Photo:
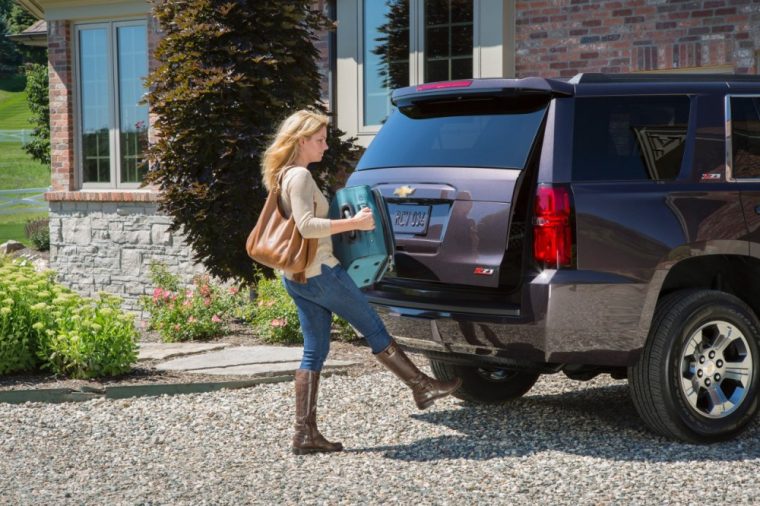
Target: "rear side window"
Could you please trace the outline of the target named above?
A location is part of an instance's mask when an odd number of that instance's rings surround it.
[[[689,115],[689,98],[685,96],[651,96],[619,97],[576,98],[573,143],[573,179],[579,181],[674,180],[680,171],[687,132]]]
[[[737,179],[748,178],[760,178],[760,97],[731,97],[731,143],[732,165],[732,176]]]
[[[444,166],[498,168],[524,168],[533,143],[541,126],[547,104],[545,100],[526,108],[524,102],[519,108],[514,104],[506,104],[494,99],[440,102],[431,104],[416,104],[393,112],[365,152],[357,166],[357,170],[387,167],[407,167]]]

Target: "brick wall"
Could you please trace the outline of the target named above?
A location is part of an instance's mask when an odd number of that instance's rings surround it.
[[[708,0],[694,1],[672,0],[639,0],[627,1],[605,0],[517,0],[516,5],[516,77],[532,75],[555,76],[572,76],[579,72],[619,72],[711,66],[732,64],[736,73],[756,73],[758,68],[754,52],[760,48],[760,0]]]
[[[73,155],[72,76],[73,69],[71,56],[71,34],[70,23],[66,21],[49,21],[48,26],[49,85],[50,126],[51,144],[51,184],[54,191],[66,191],[74,189]]]

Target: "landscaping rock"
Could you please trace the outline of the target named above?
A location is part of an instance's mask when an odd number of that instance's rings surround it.
[[[9,240],[2,244],[0,244],[0,253],[5,254],[10,254],[10,253],[24,249],[26,247],[21,243],[13,240]]]

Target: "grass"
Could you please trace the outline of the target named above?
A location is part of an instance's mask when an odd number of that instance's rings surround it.
[[[25,79],[24,75],[15,75],[17,76],[5,77],[0,78],[0,130],[29,130],[33,127],[29,122],[31,115],[26,99],[26,92],[24,91]]]
[[[0,142],[0,190],[5,189],[28,188],[40,188],[49,186],[50,182],[50,171],[49,167],[32,159],[22,148],[20,143]]]
[[[0,142],[0,189],[33,188],[41,188],[48,187],[50,183],[50,168],[32,159],[22,148],[20,143],[10,142]],[[24,76],[19,75],[8,77],[0,77],[0,130],[28,130],[32,128],[28,121],[31,115],[26,102],[26,94],[24,90],[25,80]],[[45,217],[48,213],[34,213],[24,212],[24,207],[20,206],[17,214],[7,215],[0,215],[0,243],[10,240],[15,240],[31,247],[31,241],[25,237],[25,225],[28,220]],[[17,199],[24,195],[16,195]]]

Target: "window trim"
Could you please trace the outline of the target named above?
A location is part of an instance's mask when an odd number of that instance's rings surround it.
[[[143,182],[122,182],[121,178],[119,128],[120,122],[118,76],[117,31],[119,27],[140,26],[145,27],[146,39],[146,47],[149,47],[149,23],[146,17],[124,19],[78,22],[73,22],[71,26],[73,71],[72,79],[75,84],[73,96],[72,111],[74,126],[73,130],[74,140],[73,145],[75,169],[74,179],[76,187],[82,190],[137,190],[142,188]],[[82,116],[80,39],[79,35],[82,29],[96,29],[103,28],[107,30],[107,43],[106,48],[109,68],[108,77],[109,142],[110,158],[109,169],[110,181],[106,183],[100,182],[84,182],[84,173],[82,135]],[[148,122],[148,135],[150,136],[150,122]]]
[[[409,86],[414,86],[424,83],[425,61],[426,50],[425,45],[425,0],[407,0],[409,4]],[[364,42],[365,38],[364,9],[365,2],[370,0],[357,0],[357,29],[358,35],[357,39],[358,53],[357,65],[358,135],[376,135],[383,124],[365,125],[364,88]],[[480,6],[481,0],[473,0],[473,40],[472,57],[473,67],[472,74],[474,78],[480,70],[476,68],[476,63],[479,40],[475,31],[479,25]]]
[[[357,65],[358,135],[376,135],[382,126],[382,123],[370,125],[365,124],[365,91],[364,86],[365,64],[365,23],[364,12],[365,2],[371,0],[358,0],[357,5],[357,29],[359,36],[357,37],[358,55]],[[421,64],[417,60],[424,57],[424,47],[420,46],[425,42],[420,40],[420,29],[424,19],[423,11],[424,7],[424,0],[407,0],[409,4],[409,67],[410,87],[418,83]]]
[[[760,94],[726,94],[724,99],[725,115],[725,150],[726,162],[725,178],[727,182],[748,183],[760,183],[760,176],[756,178],[733,178],[733,148],[732,143],[733,139],[732,134],[731,101],[732,97],[741,98],[760,98]]]

